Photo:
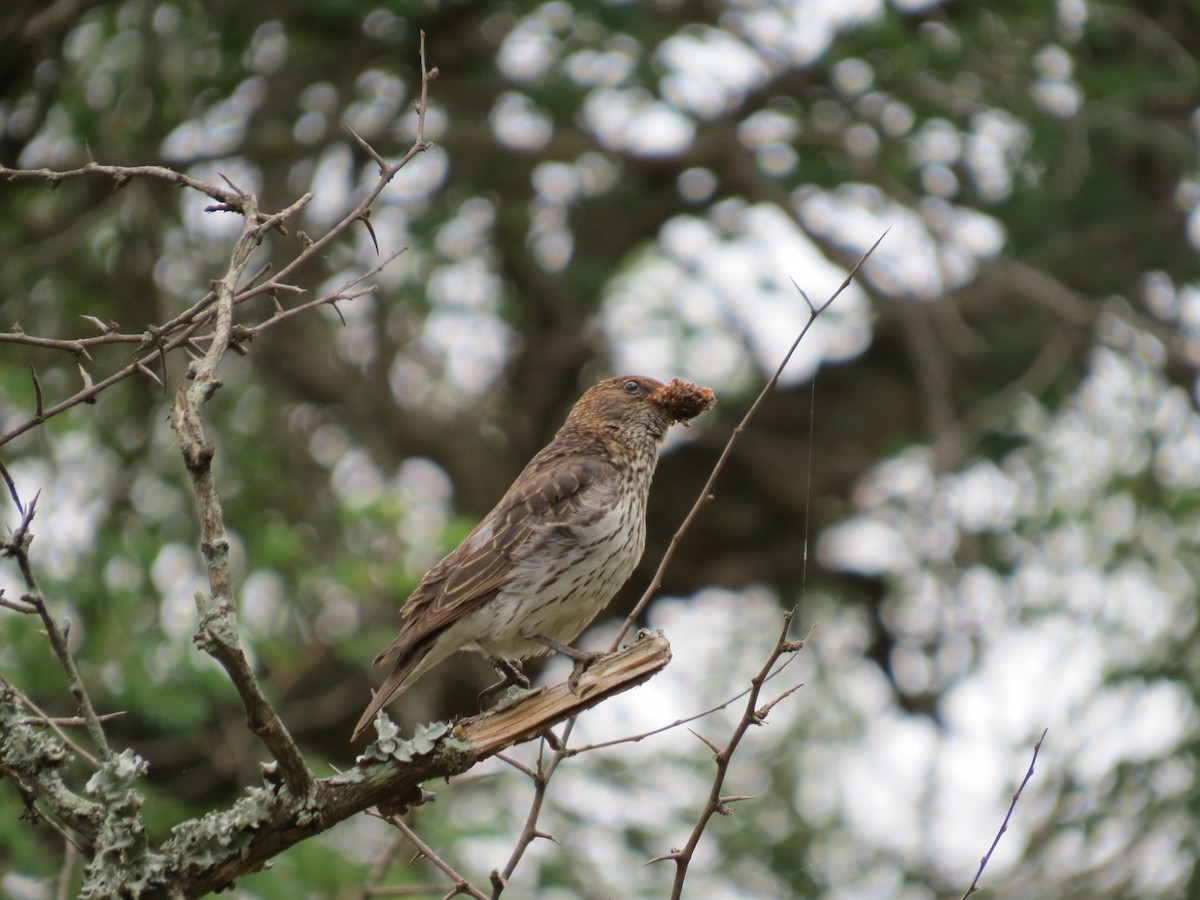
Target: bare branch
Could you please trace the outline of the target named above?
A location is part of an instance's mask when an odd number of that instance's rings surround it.
[[[40,385],[34,375],[37,403],[36,414],[0,435],[0,446],[77,404],[90,402],[107,388],[140,372],[160,381],[150,372],[149,365],[191,342],[194,330],[213,321],[216,296],[212,291],[187,310],[162,325],[150,327],[136,340],[153,351],[58,403],[43,408]],[[90,175],[112,176],[121,185],[136,177],[152,177],[191,187],[219,201],[217,209],[242,213],[259,241],[267,230],[281,229],[282,223],[313,199],[308,193],[284,210],[272,215],[259,213],[255,196],[209,184],[163,167],[149,166],[130,167],[98,165],[94,162],[74,170],[59,173],[48,170],[17,170],[0,167],[0,179],[44,181],[54,187],[63,180]],[[316,241],[306,241],[304,249],[267,284],[255,284],[262,272],[248,280],[247,286],[235,292],[233,306],[238,306],[260,295],[295,289],[284,282],[301,267],[323,254],[325,248],[358,220],[365,218],[383,190],[412,159],[432,146],[424,137],[429,85],[438,73],[426,67],[423,33],[421,44],[421,93],[417,102],[418,126],[415,141],[401,160],[383,168],[374,186],[352,210]],[[131,336],[106,332],[99,337],[68,340],[33,338],[14,332],[0,335],[0,340],[78,353],[91,346],[106,343],[134,343]],[[306,306],[322,305],[351,297],[337,297],[336,293]],[[275,324],[281,319],[273,318],[267,322]]]
[[[265,230],[276,226],[307,202],[310,194],[274,216],[259,217],[255,196],[238,191],[235,202],[247,219],[226,275],[214,285],[212,305],[207,297],[183,318],[167,323],[172,327],[214,320],[207,352],[190,368],[191,386],[178,390],[171,417],[192,482],[201,529],[201,546],[209,574],[211,602],[198,597],[201,619],[195,642],[220,662],[233,681],[246,708],[249,725],[277,759],[284,782],[296,794],[303,797],[312,786],[312,775],[286,727],[263,693],[242,649],[228,557],[229,542],[211,469],[215,446],[205,432],[199,409],[221,385],[215,375],[226,349],[236,348],[233,321],[234,306],[261,293],[274,291],[297,266],[318,254],[326,245],[366,211],[407,160],[425,147],[422,118],[414,148],[402,162],[387,168],[366,198],[319,240],[311,243],[271,281],[240,292],[236,288]],[[256,329],[240,329],[236,339],[250,338],[263,329],[310,307],[356,296],[370,289],[350,290],[399,255],[394,254],[369,273],[349,280],[342,290],[303,305],[293,312],[280,311]],[[422,49],[423,105],[432,76],[425,68]]]
[[[528,847],[537,839],[551,837],[536,827],[551,778],[562,761],[572,754],[567,745],[576,720],[574,714],[567,723],[560,738],[555,737],[545,725],[540,730],[554,752],[548,761],[539,760],[537,772],[516,764],[534,783],[534,794],[525,822],[503,871],[493,870],[491,877],[493,887],[492,900],[500,897]],[[575,689],[581,699],[596,696],[598,689],[589,686],[595,677],[597,666],[603,672],[626,653],[650,642],[654,652],[645,659],[630,656],[618,669],[644,681],[666,664],[670,658],[669,645],[661,633],[652,635],[643,631],[635,643],[624,649],[603,657],[583,672]],[[566,683],[556,690],[567,692],[564,698],[576,696]],[[539,732],[526,728],[524,732],[531,737]]]
[[[237,690],[246,709],[248,725],[270,751],[279,765],[282,781],[298,797],[306,797],[311,789],[313,776],[288,730],[262,691],[242,648],[229,557],[229,540],[211,465],[216,446],[206,433],[200,409],[222,384],[215,375],[232,337],[235,289],[267,224],[258,224],[257,203],[253,195],[245,195],[238,200],[246,214],[244,229],[236,245],[226,274],[213,286],[216,295],[214,331],[206,354],[190,368],[191,385],[179,387],[171,412],[171,423],[180,440],[180,448],[191,480],[200,530],[200,544],[208,575],[211,601],[197,597],[201,620],[193,641],[222,665]]]
[[[0,680],[0,731],[5,737],[0,743],[0,775],[12,783],[26,804],[26,817],[36,821],[45,820],[38,806],[44,806],[55,819],[85,836],[93,843],[100,832],[105,816],[104,806],[76,795],[62,780],[62,771],[71,754],[64,745],[45,732],[24,723],[24,705],[18,694],[7,681]]]
[[[88,348],[118,343],[137,344],[142,343],[142,336],[115,332],[90,337],[69,339],[58,339],[38,337],[19,331],[12,332],[0,332],[0,343],[9,343],[68,352],[77,356],[88,356]]]
[[[731,455],[734,446],[769,394],[775,387],[797,349],[819,317],[848,287],[863,265],[887,235],[886,230],[857,262],[840,285],[821,306],[815,306],[801,290],[810,311],[810,317],[793,342],[775,371],[731,434],[699,495],[680,526],[673,536],[656,570],[643,594],[627,617],[614,639],[612,647],[618,646],[660,587],[665,572],[673,558],[678,544],[704,506],[713,499],[713,487]]]
[[[466,894],[478,900],[488,900],[487,896],[477,889],[429,846],[397,815],[379,816],[399,830],[414,847],[427,859],[454,882],[454,891],[448,896],[453,896],[457,894]]]
[[[651,862],[674,860],[677,866],[671,896],[672,900],[681,898],[689,865],[705,829],[713,815],[730,815],[728,804],[750,798],[742,796],[722,796],[722,790],[729,766],[740,743],[750,727],[763,724],[765,713],[781,699],[793,693],[795,687],[760,709],[757,700],[764,685],[770,677],[777,661],[783,656],[796,654],[803,646],[803,641],[789,640],[787,636],[794,613],[789,612],[784,615],[780,634],[767,660],[759,671],[751,680],[751,686],[742,716],[726,745],[713,753],[716,769],[709,797],[684,847],[654,858]]]
[[[291,318],[318,306],[334,304],[341,300],[350,300],[367,293],[373,293],[376,289],[374,285],[354,290],[355,286],[377,274],[408,249],[402,248],[391,254],[384,260],[366,272],[349,280],[334,291],[321,297],[288,309],[279,308],[270,318],[257,325],[244,329],[248,339],[252,339],[262,332]],[[270,283],[276,287],[275,282]]]
[[[24,181],[42,181],[55,188],[65,181],[91,176],[111,177],[119,188],[136,178],[146,178],[165,181],[184,187],[191,188],[212,198],[232,209],[239,209],[240,195],[177,171],[161,166],[127,166],[101,165],[93,161],[76,169],[63,171],[44,169],[12,169],[0,165],[0,178],[11,182]]]
[[[979,889],[978,883],[1001,838],[1005,834],[1018,801],[1025,787],[1033,776],[1038,755],[1049,729],[1044,729],[1040,737],[1034,746],[1030,763],[1023,779],[1011,799],[1009,808],[1000,827],[987,852],[981,859],[979,867],[971,884],[959,900],[965,900]]]
[[[539,756],[538,769],[534,778],[534,794],[521,831],[503,871],[493,870],[490,877],[493,888],[490,900],[497,900],[502,894],[529,846],[540,836],[546,836],[536,827],[544,804],[548,786],[553,775],[566,756],[566,743],[574,727],[576,719],[572,717],[565,726],[561,740],[557,740],[552,757],[545,764]]]
[[[64,856],[56,887],[56,900],[68,900],[73,874],[78,861],[79,849],[78,843],[69,834],[64,836]]]
[[[706,717],[727,708],[749,694],[752,688],[748,688],[724,701],[700,712],[645,732],[590,744],[564,749],[564,754],[569,757],[575,756],[591,751],[629,743],[635,743]],[[796,657],[790,654],[782,664],[768,675],[767,681],[773,679]],[[785,697],[799,689],[804,684],[800,684],[791,688],[767,706],[766,710]],[[688,730],[717,753],[718,749],[705,738],[693,730]]]
[[[19,720],[23,725],[48,727],[68,746],[94,769],[100,768],[100,762],[70,738],[61,728],[67,725],[87,725],[87,720],[82,717],[74,717],[67,719],[50,717],[29,697],[9,682],[4,676],[0,674],[0,687],[10,692],[22,703],[37,715],[33,717],[24,717]],[[117,716],[113,714],[96,717],[103,722]]]
[[[50,614],[46,602],[35,575],[28,551],[32,538],[29,529],[36,511],[37,496],[24,507],[21,523],[8,539],[0,541],[0,554],[15,559],[27,592],[20,600],[38,615],[60,665],[67,677],[69,689],[77,701],[90,738],[103,759],[107,762],[112,756],[102,725],[95,711],[69,647],[66,634]],[[95,765],[99,765],[90,755],[84,754]],[[10,479],[10,487],[17,496]],[[26,611],[12,605],[19,611]]]
[[[519,761],[503,753],[498,753],[496,758],[518,771],[530,779],[536,782],[538,775],[533,770]]]
[[[29,615],[37,614],[37,608],[31,604],[27,604],[21,601],[14,601],[0,596],[0,607],[7,608],[19,613]]]
[[[58,403],[42,408],[40,385],[35,382],[38,398],[36,414],[0,435],[0,446],[56,415],[81,403],[89,402],[109,387],[139,372],[150,375],[149,364],[190,343],[194,329],[212,321],[214,316],[212,308],[216,295],[210,292],[189,309],[160,326],[148,328],[137,340],[154,351]],[[242,213],[260,239],[267,230],[280,228],[283,222],[311,200],[312,194],[306,194],[286,209],[272,215],[257,212],[257,198],[203,182],[162,167],[149,166],[135,167],[89,165],[60,174],[47,170],[16,170],[0,167],[0,176],[16,180],[39,180],[55,185],[62,180],[94,174],[109,175],[122,184],[134,177],[154,177],[189,186],[221,202],[220,209]],[[399,162],[386,167],[373,187],[355,207],[318,240],[307,242],[303,250],[268,284],[254,284],[259,276],[250,279],[246,287],[235,293],[233,305],[238,306],[260,295],[283,289],[282,283],[298,269],[322,254],[325,248],[355,222],[364,217],[387,185],[410,160],[431,146],[424,138],[424,121],[429,86],[437,72],[426,68],[422,39],[422,79],[421,98],[418,102],[418,129],[413,145]],[[134,343],[129,337],[105,334],[99,339],[86,338],[75,341],[36,338],[28,339],[16,332],[3,335],[0,339],[72,352],[101,343]]]

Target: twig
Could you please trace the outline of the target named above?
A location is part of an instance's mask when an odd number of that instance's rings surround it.
[[[1008,829],[1009,823],[1019,799],[1025,787],[1034,774],[1037,758],[1049,729],[1044,729],[1040,737],[1034,746],[1030,763],[1027,771],[1016,791],[1012,796],[1009,808],[1000,827],[987,852],[981,859],[978,869],[972,882],[960,899],[965,900],[978,890],[978,883],[1000,840]]]
[[[758,705],[761,691],[780,656],[797,653],[804,645],[804,641],[789,640],[787,636],[794,613],[790,611],[784,614],[782,627],[776,643],[765,664],[751,680],[751,687],[742,716],[725,747],[714,755],[716,769],[709,797],[701,812],[684,848],[650,859],[648,863],[670,860],[676,861],[676,872],[671,895],[672,900],[681,898],[688,867],[709,820],[716,814],[728,815],[730,803],[750,798],[742,796],[725,796],[721,793],[730,763],[741,741],[751,726],[762,725],[768,712],[780,700],[797,690],[797,685],[763,706]]]
[[[49,727],[58,737],[93,768],[100,769],[100,762],[73,740],[61,728],[65,726],[87,726],[87,720],[83,717],[58,718],[48,716],[34,701],[8,681],[4,676],[0,674],[0,687],[12,692],[24,705],[37,714],[35,717],[27,717],[19,721],[24,725]],[[121,713],[96,716],[102,722],[118,717]]]
[[[43,181],[55,188],[64,181],[96,175],[112,178],[120,188],[135,178],[147,178],[166,181],[203,193],[232,209],[239,209],[242,196],[232,191],[221,188],[193,177],[166,167],[150,165],[140,166],[97,165],[94,161],[72,170],[56,171],[44,168],[38,169],[12,169],[0,165],[0,179],[10,181]]]
[[[263,230],[275,217],[260,225],[256,199],[250,194],[238,199],[245,214],[244,230],[234,249],[228,271],[213,285],[216,296],[214,329],[207,353],[190,368],[191,384],[178,388],[170,416],[191,481],[200,529],[200,544],[208,575],[211,602],[197,595],[200,622],[193,641],[222,665],[238,692],[246,709],[248,725],[277,760],[284,784],[298,797],[308,796],[314,778],[290,733],[264,694],[244,652],[238,627],[229,553],[230,544],[211,465],[216,446],[206,433],[200,410],[222,384],[215,375],[233,334],[233,309],[236,287],[262,237]]]
[[[246,337],[252,338],[264,331],[293,317],[316,307],[335,303],[341,300],[350,300],[367,293],[373,293],[377,288],[373,285],[352,291],[355,286],[377,274],[408,249],[403,247],[391,254],[384,260],[369,270],[349,280],[336,290],[317,298],[287,309],[279,309],[268,319],[256,325],[245,328]],[[277,286],[272,281],[270,286]]]
[[[76,841],[72,839],[64,840],[65,848],[64,856],[56,887],[56,900],[67,900],[70,895],[71,882],[78,859],[79,849]]]
[[[400,831],[413,845],[419,852],[454,882],[454,890],[447,896],[451,897],[460,894],[466,894],[478,900],[488,900],[487,896],[475,887],[442,858],[411,829],[399,816],[393,815],[378,815]]]
[[[69,647],[67,636],[50,614],[33,569],[28,550],[33,536],[28,531],[36,512],[37,496],[22,508],[10,479],[9,484],[18,507],[23,510],[21,522],[9,539],[0,541],[0,553],[15,559],[25,585],[27,593],[21,598],[40,618],[52,648],[68,680],[69,689],[79,705],[90,739],[104,761],[112,759],[112,752]],[[82,753],[96,768],[100,764],[87,753]],[[60,736],[82,752],[59,731]]]
[[[38,404],[34,415],[0,435],[1,446],[55,416],[82,403],[88,403],[107,388],[138,373],[150,374],[149,366],[175,350],[188,345],[196,328],[213,321],[215,294],[210,292],[193,306],[161,326],[149,328],[138,340],[153,351],[58,403],[42,409],[40,385],[36,383]],[[425,138],[425,118],[428,107],[428,90],[438,71],[427,67],[423,31],[420,44],[421,88],[416,107],[418,122],[414,142],[399,162],[383,166],[375,185],[351,211],[319,238],[311,242],[269,282],[255,285],[261,272],[233,296],[235,308],[256,297],[282,290],[299,290],[284,282],[297,270],[322,254],[327,246],[367,213],[385,188],[413,158],[433,146]],[[279,213],[269,215],[257,212],[256,199],[159,166],[122,167],[91,164],[62,173],[45,170],[17,170],[0,167],[0,179],[43,181],[55,186],[63,180],[99,174],[114,178],[119,187],[135,177],[157,178],[190,187],[219,201],[220,206],[210,208],[245,213],[249,204],[256,204],[248,222],[258,226],[259,235],[279,226],[313,198],[308,193]],[[11,332],[0,339],[75,352],[93,344],[49,339],[28,339]],[[276,316],[254,328],[255,334],[288,318]],[[132,343],[124,336],[105,335],[108,343]],[[332,295],[305,306],[323,305],[337,298]],[[367,144],[360,136],[355,138],[362,144]],[[382,158],[372,149],[373,158]]]
[[[29,615],[36,614],[37,610],[35,606],[18,601],[14,601],[0,596],[0,607],[8,608],[19,613]]]
[[[22,724],[32,725],[36,726],[41,725],[49,727],[81,727],[86,725],[85,720],[80,716],[68,717],[52,717],[44,715],[33,716],[22,719]],[[102,722],[106,722],[125,716],[124,712],[100,714],[96,717]]]
[[[57,339],[40,337],[19,332],[0,332],[0,343],[10,343],[46,349],[61,350],[76,356],[89,357],[88,349],[93,347],[124,343],[141,343],[143,339],[141,335],[114,332],[90,337],[66,339]]]
[[[539,830],[537,826],[549,783],[558,767],[567,756],[566,746],[578,718],[573,717],[565,724],[562,736],[556,741],[557,747],[547,762],[543,766],[542,749],[539,753],[538,767],[533,779],[534,793],[525,822],[503,871],[493,870],[490,876],[493,888],[490,900],[498,900],[529,846],[538,838],[553,839],[550,835]]]
[[[863,254],[838,287],[820,306],[815,306],[802,289],[800,292],[809,308],[810,316],[784,356],[778,367],[733,431],[699,495],[680,526],[673,536],[656,570],[643,594],[629,614],[612,642],[612,649],[618,646],[660,587],[666,570],[672,560],[679,542],[690,527],[702,508],[713,498],[712,490],[732,453],[733,447],[770,392],[774,389],[795,352],[820,315],[847,289],[861,268],[887,235],[886,229],[869,249]]]
[[[648,738],[701,719],[727,708],[749,694],[752,688],[746,689],[718,704],[693,715],[678,719],[670,723],[648,731],[623,737],[565,749],[564,755],[571,757],[595,750],[630,743],[637,743]],[[767,682],[780,674],[796,657],[790,654],[782,664],[767,676]],[[797,684],[783,693],[767,706],[767,711],[778,702],[801,688],[804,684]],[[510,761],[515,767],[524,768],[518,762]],[[701,740],[706,740],[698,734]]]
[[[532,780],[536,780],[538,777],[534,771],[519,761],[503,753],[497,753],[496,758],[520,772],[524,775]]]

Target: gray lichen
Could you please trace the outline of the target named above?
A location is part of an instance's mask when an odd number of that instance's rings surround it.
[[[25,720],[26,713],[15,691],[0,685],[0,774],[12,781],[27,800],[35,796],[54,814],[90,839],[99,832],[104,814],[103,808],[71,791],[62,780],[63,766],[72,759],[72,755],[64,743],[49,731],[34,727]],[[30,807],[29,819],[37,821],[36,807]]]
[[[148,763],[129,748],[105,762],[86,784],[84,792],[101,803],[105,809],[104,820],[96,839],[94,857],[85,870],[85,878],[79,895],[87,899],[120,896],[138,897],[160,883],[165,866],[162,857],[150,847],[140,813],[144,797],[131,786],[148,771]]]
[[[451,731],[450,723],[437,722],[419,726],[411,740],[401,739],[399,727],[389,719],[386,714],[382,713],[376,719],[375,724],[378,735],[377,740],[369,744],[357,761],[361,763],[372,761],[383,762],[390,760],[406,764],[417,758],[428,755],[438,746],[439,740]]]
[[[184,862],[180,876],[204,871],[234,856],[243,857],[252,844],[258,831],[272,821],[280,806],[279,794],[268,788],[254,787],[248,789],[228,810],[216,811],[199,818],[182,823],[172,828],[172,836],[162,847],[164,854]]]

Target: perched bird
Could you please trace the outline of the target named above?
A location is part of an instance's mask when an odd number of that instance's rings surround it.
[[[481,652],[512,682],[524,680],[512,662],[567,647],[612,598],[634,570],[644,550],[646,503],[661,444],[671,424],[696,417],[715,403],[712,391],[677,379],[667,384],[642,376],[623,376],[602,381],[582,395],[551,442],[534,456],[494,508],[454,551],[428,572],[402,608],[403,626],[395,640],[374,659],[377,665],[394,658],[396,664],[356,724],[353,740],[371,723],[381,708],[436,664],[461,648]]]

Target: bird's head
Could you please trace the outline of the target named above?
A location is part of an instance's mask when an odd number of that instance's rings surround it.
[[[598,428],[614,434],[620,439],[631,442],[641,441],[648,438],[656,443],[662,440],[671,424],[690,420],[713,406],[715,399],[712,390],[676,379],[667,384],[645,376],[626,375],[605,380],[589,389],[577,402],[568,417],[567,426]]]

